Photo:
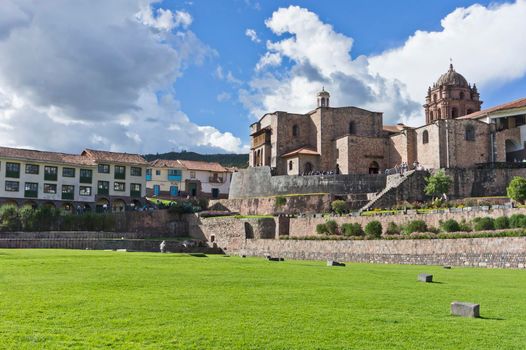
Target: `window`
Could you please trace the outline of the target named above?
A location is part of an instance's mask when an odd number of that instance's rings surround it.
[[[437,100],[437,96],[435,93],[433,96],[433,101],[436,102]]]
[[[98,181],[97,187],[97,191],[99,195],[108,195],[109,193],[109,181]]]
[[[80,169],[80,183],[92,183],[92,173],[93,173],[91,169]]]
[[[424,130],[423,134],[422,135],[422,140],[423,144],[427,144],[429,141],[429,135],[427,130]]]
[[[292,136],[295,137],[299,136],[299,129],[298,125],[294,125],[292,128]]]
[[[38,183],[25,182],[25,188],[24,186],[25,191],[24,196],[27,197],[36,198],[38,195]]]
[[[453,107],[451,111],[451,117],[453,118],[457,118],[458,116],[458,109],[454,107]]]
[[[161,175],[161,171],[160,170],[156,170],[156,176],[160,176]]]
[[[43,192],[47,194],[56,194],[57,192],[57,185],[55,184],[51,184],[45,183],[44,185]]]
[[[467,125],[465,131],[465,140],[468,141],[475,141],[475,128],[471,125]]]
[[[464,92],[460,92],[459,97],[462,101],[465,97],[465,96]]]
[[[68,168],[64,167],[62,172],[62,176],[65,177],[75,177],[75,169],[73,168]]]
[[[130,183],[130,195],[133,197],[141,197],[141,184],[136,184],[132,183],[131,185]]]
[[[171,169],[168,170],[168,175],[171,176],[181,176],[182,173],[181,170]]]
[[[131,171],[130,169],[131,176],[142,176],[142,168],[138,167],[131,167]]]
[[[195,179],[196,177],[196,172],[194,171],[190,171],[190,178]]]
[[[441,119],[441,110],[440,107],[437,111],[437,119]]]
[[[80,186],[79,189],[79,195],[82,196],[91,196],[91,186]]]
[[[75,199],[74,198],[74,186],[72,185],[62,185],[62,199],[71,200]]]
[[[289,161],[289,170],[292,170],[293,168],[293,161],[291,161],[293,160]]]
[[[430,121],[433,121],[433,111],[430,111],[429,113]]]
[[[123,182],[114,182],[114,191],[123,192],[125,191],[125,183]]]
[[[348,133],[350,134],[354,134],[355,132],[355,124],[352,120],[349,124],[349,126]]]
[[[125,166],[123,166],[115,165],[115,169],[114,178],[117,179],[125,179],[125,168],[126,170]]]
[[[39,165],[33,164],[26,164],[25,169],[25,173],[28,174],[39,174]]]
[[[107,164],[99,164],[98,167],[98,172],[101,173],[109,174],[110,172],[110,166]]]
[[[152,169],[146,169],[146,176],[150,175],[151,177],[152,173]]]
[[[18,163],[7,162],[6,165],[6,177],[15,178],[19,178],[20,176],[20,164]]]
[[[54,166],[45,166],[44,169],[44,180],[51,181],[57,181],[58,168]]]
[[[17,181],[5,181],[5,191],[8,192],[18,192],[19,190],[19,182]]]

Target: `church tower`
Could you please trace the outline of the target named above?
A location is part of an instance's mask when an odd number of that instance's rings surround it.
[[[330,95],[327,91],[324,90],[324,87],[322,87],[322,91],[320,91],[317,95],[317,107],[329,107],[329,103]]]
[[[482,102],[475,84],[472,87],[463,76],[455,71],[452,64],[450,64],[449,70],[441,76],[433,86],[428,88],[426,99],[426,103],[424,104],[426,120],[426,124],[430,124],[436,120],[443,119],[453,119],[475,112],[480,111]]]

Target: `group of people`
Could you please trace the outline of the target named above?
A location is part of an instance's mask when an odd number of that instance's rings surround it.
[[[323,175],[338,175],[340,174],[338,169],[334,170],[326,171],[316,171],[304,172],[300,175],[304,176]]]
[[[411,170],[408,165],[407,162],[402,162],[399,166],[397,163],[394,168],[390,169],[386,169],[385,172],[386,175],[397,174],[404,175],[407,171]],[[423,166],[416,160],[415,160],[412,165],[412,170],[425,170]]]

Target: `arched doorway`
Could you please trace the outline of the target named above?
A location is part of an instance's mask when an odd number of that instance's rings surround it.
[[[21,206],[24,207],[30,207],[34,209],[38,208],[38,206],[36,202],[34,201],[27,201]]]
[[[83,209],[84,212],[91,212],[92,209],[90,205],[88,204],[84,204]]]
[[[304,173],[308,173],[312,172],[313,168],[312,164],[310,162],[306,162],[304,166]]]
[[[138,199],[134,199],[133,201],[132,199],[131,205],[133,209],[137,210],[142,207],[142,203]]]
[[[95,208],[97,213],[107,212],[109,209],[109,200],[105,198],[99,198],[96,203],[96,208]]]
[[[379,166],[377,162],[375,161],[374,161],[369,164],[369,174],[378,174],[379,172]]]
[[[124,201],[120,199],[114,199],[112,203],[112,211],[115,212],[124,212],[125,210],[126,205]]]
[[[62,210],[67,213],[73,213],[74,211],[74,207],[72,203],[66,202],[67,203],[63,203],[61,207]]]
[[[513,140],[509,139],[508,138],[505,142],[506,162],[519,162],[523,160],[524,158],[520,153],[521,148],[519,144]]]
[[[55,203],[51,202],[47,202],[43,204],[43,207],[53,209],[57,208],[56,207]]]

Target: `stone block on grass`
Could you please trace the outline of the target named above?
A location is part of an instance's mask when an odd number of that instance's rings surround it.
[[[424,282],[428,283],[432,282],[433,276],[434,275],[427,274],[421,273],[423,274],[419,274],[417,280],[420,282]]]
[[[345,265],[345,263],[343,263],[336,261],[327,260],[327,266],[339,266],[344,267]]]
[[[467,302],[460,302],[456,301],[451,303],[451,314],[455,316],[467,317],[476,318],[480,317],[480,306],[481,305]]]

